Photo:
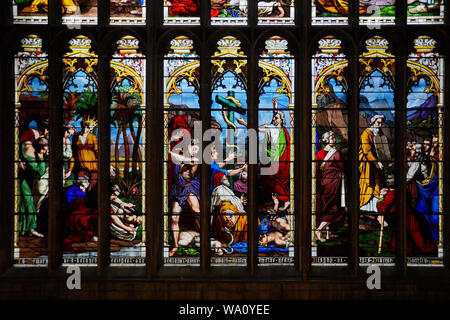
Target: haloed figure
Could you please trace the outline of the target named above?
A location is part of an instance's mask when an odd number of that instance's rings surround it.
[[[97,137],[92,132],[97,125],[97,121],[93,118],[88,118],[83,120],[81,124],[82,127],[80,132],[76,133],[73,139],[75,167],[77,177],[84,176],[89,178],[90,185],[88,191],[90,191],[97,184],[98,174],[98,148]]]

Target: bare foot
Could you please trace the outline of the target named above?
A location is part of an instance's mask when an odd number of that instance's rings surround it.
[[[324,242],[327,240],[323,238],[322,239],[321,233],[323,233],[319,230],[316,230],[315,233],[315,238],[316,242],[318,239],[320,242]]]
[[[44,235],[34,230],[32,230],[28,233],[32,236],[43,238],[44,236]]]
[[[287,201],[285,202],[283,207],[278,210],[280,211],[284,211],[289,207],[290,203],[290,201]]]
[[[388,225],[388,224],[383,218],[383,227],[387,227]],[[380,225],[381,225],[381,219],[382,221],[381,217],[378,217],[377,220]]]
[[[174,255],[178,250],[178,247],[176,247],[172,248],[172,249],[169,253],[169,255],[170,257]]]

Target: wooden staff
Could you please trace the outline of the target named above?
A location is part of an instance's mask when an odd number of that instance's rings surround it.
[[[379,240],[378,250],[378,254],[382,253],[381,252],[382,244],[383,235],[384,223],[384,215],[382,215],[381,220],[381,226]]]

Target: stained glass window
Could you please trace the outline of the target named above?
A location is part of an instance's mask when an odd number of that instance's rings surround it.
[[[248,0],[211,0],[211,25],[247,25],[248,5]]]
[[[395,4],[395,0],[360,0],[359,4],[360,24],[365,25],[370,25],[376,27],[382,25],[395,23],[395,11],[396,9]]]
[[[179,36],[170,41],[170,49],[165,56],[164,65],[164,157],[163,178],[164,241],[163,256],[165,265],[200,265],[200,181],[199,158],[201,151],[201,140],[195,138],[195,133],[201,131],[201,127],[194,130],[200,119],[199,93],[200,85],[199,72],[200,60],[193,47],[194,43],[189,37]]]
[[[110,20],[111,24],[135,25],[136,24],[145,24],[146,18],[146,0],[110,0]]]
[[[97,242],[98,238],[97,229],[98,209],[97,200],[98,164],[98,135],[97,131],[98,83],[97,69],[98,61],[97,56],[92,48],[92,40],[85,36],[77,36],[69,41],[69,51],[63,56],[64,132],[64,146],[63,150],[64,166],[63,202],[62,206],[64,221],[64,243],[65,253],[63,259],[65,264],[97,265]]]
[[[50,275],[66,266],[92,266],[103,278],[107,269],[118,275],[130,270],[140,280],[213,278],[217,281],[236,279],[228,270],[247,271],[251,283],[276,276],[276,280],[292,280],[297,288],[307,277],[325,276],[322,266],[345,266],[333,269],[329,279],[357,275],[359,268],[373,264],[395,266],[400,273],[414,270],[418,275],[444,272],[449,247],[445,214],[450,204],[445,187],[450,172],[446,168],[448,116],[444,115],[448,43],[445,0],[316,0],[306,1],[282,0],[200,0],[109,0],[7,0],[5,5],[4,64],[0,69],[0,90],[5,107],[0,116],[5,154],[0,167],[2,204],[6,215],[0,219],[0,272],[34,276],[48,270]],[[147,60],[155,64],[148,70]]]
[[[145,252],[145,189],[144,181],[146,174],[144,160],[147,146],[145,139],[146,124],[145,109],[145,74],[146,68],[145,57],[141,52],[138,40],[132,36],[126,36],[117,41],[117,48],[110,63],[112,79],[112,95],[110,136],[111,163],[111,222],[110,226],[111,236],[111,264],[145,263]]]
[[[62,3],[62,21],[64,24],[71,25],[96,24],[97,22],[98,9],[97,6],[97,0],[80,1],[76,0],[63,0]]]
[[[247,241],[247,214],[246,210],[247,198],[247,137],[247,56],[241,49],[241,41],[233,36],[225,36],[217,42],[217,49],[212,56],[211,85],[212,98],[211,115],[211,126],[214,130],[214,141],[204,153],[210,155],[210,159],[204,160],[211,165],[211,248],[213,248],[211,265],[246,265]]]
[[[257,1],[258,19],[259,24],[293,24],[295,17],[295,0],[285,0],[269,1],[263,0],[265,1]]]
[[[294,79],[295,67],[295,62],[288,48],[288,40],[278,36],[274,36],[266,40],[264,52],[260,56],[258,66],[259,76],[258,89],[259,95],[258,118],[258,136],[259,158],[258,187],[257,191],[258,199],[258,250],[259,264],[268,265],[293,264],[294,260],[294,173],[294,102],[295,96],[294,91],[295,83]]]
[[[406,178],[407,188],[407,229],[408,241],[407,245],[408,263],[412,265],[425,264],[442,264],[443,254],[443,195],[444,191],[443,168],[443,128],[444,62],[442,56],[435,52],[436,41],[428,36],[421,36],[414,40],[414,52],[409,55],[407,63],[409,73],[408,84],[407,121],[407,165],[408,169]]]
[[[407,22],[413,24],[433,24],[444,23],[445,7],[443,0],[407,0],[408,8],[408,14]]]
[[[48,128],[49,109],[48,98],[48,56],[42,49],[42,39],[34,35],[29,35],[21,40],[21,49],[15,56],[15,131],[14,196],[14,257],[15,263],[39,265],[47,264],[48,260],[47,240],[48,232],[47,224],[48,220],[47,210],[48,206],[48,157],[49,153],[48,146],[49,133]]]
[[[341,40],[330,35],[319,40],[319,49],[312,59],[313,92],[312,119],[312,224],[312,264],[330,264],[337,265],[346,263],[348,256],[348,224],[347,197],[348,191],[346,187],[348,180],[345,173],[348,162],[348,119],[347,96],[348,84],[347,80],[348,60],[342,51]]]
[[[319,25],[342,24],[348,24],[348,19],[349,9],[347,0],[312,0],[312,24]]]
[[[164,6],[164,23],[169,25],[172,24],[189,24],[194,25],[200,23],[200,0],[163,0]]]
[[[47,23],[48,19],[48,15],[47,14],[48,10],[48,6],[47,1],[31,0],[12,0],[13,6],[13,19],[14,23],[29,23],[36,24]]]
[[[395,137],[394,127],[395,119],[394,90],[395,58],[389,51],[389,44],[387,40],[379,36],[375,36],[366,41],[366,51],[360,57],[360,81],[359,130],[360,135],[359,146],[359,191],[360,195],[359,234],[360,264],[374,263],[393,264],[395,255],[394,246],[395,218],[396,214],[395,206],[389,206],[389,199],[395,195],[395,185],[394,176],[395,170],[394,163],[395,147],[394,143]]]

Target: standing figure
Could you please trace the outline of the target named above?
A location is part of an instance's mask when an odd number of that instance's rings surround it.
[[[438,163],[437,159],[428,152],[423,156],[423,162],[419,163],[418,174],[415,175],[418,189],[418,195],[415,208],[421,220],[425,222],[427,229],[426,233],[435,241],[439,241],[439,217],[440,213],[439,202],[439,183]]]
[[[345,208],[345,192],[343,180],[343,173],[344,165],[341,154],[337,150],[335,146],[336,142],[335,134],[331,131],[323,133],[322,141],[326,144],[324,149],[318,151],[316,157],[317,162],[316,167],[316,180],[317,189],[316,204],[317,222],[318,226],[315,232],[316,239],[323,242],[336,236],[329,231],[330,224],[338,222],[344,216]],[[326,229],[326,239],[322,238],[322,231]]]
[[[74,169],[77,177],[86,176],[89,178],[89,187],[87,191],[92,190],[97,183],[98,175],[98,148],[97,137],[92,132],[97,125],[97,121],[93,118],[92,119],[88,117],[83,119],[81,123],[81,131],[75,134],[73,139]]]
[[[383,186],[384,176],[383,170],[384,166],[378,159],[377,152],[374,140],[375,136],[381,135],[381,127],[385,120],[384,115],[374,115],[369,122],[369,127],[363,131],[360,138],[359,157],[359,171],[360,175],[359,179],[360,197],[360,210],[372,214],[377,213],[376,203],[380,197],[380,191]],[[381,216],[378,216],[378,220],[381,224]]]
[[[36,231],[37,223],[37,211],[35,206],[33,184],[45,174],[46,170],[46,165],[44,157],[48,150],[48,141],[45,137],[40,137],[33,143],[26,141],[20,145],[21,151],[21,157],[24,162],[24,166],[19,168],[20,190],[20,197],[19,210],[21,214],[19,218],[19,234],[25,236],[30,236],[43,237],[43,235]]]
[[[174,245],[168,256],[172,256],[178,251],[180,232],[179,223],[183,205],[188,204],[194,214],[195,224],[195,228],[199,231],[200,208],[200,176],[198,170],[198,160],[196,156],[199,151],[199,145],[190,145],[188,152],[190,157],[176,153],[171,151],[170,154],[173,160],[178,161],[173,167],[173,183],[170,189],[169,196],[172,212],[170,226],[172,232]]]
[[[268,198],[274,193],[278,194],[279,200],[285,204],[278,210],[284,211],[289,207],[290,203],[290,139],[289,133],[285,126],[286,124],[284,113],[278,109],[278,102],[277,98],[273,98],[273,117],[271,123],[259,126],[259,132],[265,133],[264,144],[265,154],[269,161],[269,165],[261,169],[261,175],[262,183]],[[247,126],[247,122],[241,117],[236,120],[242,125]]]
[[[64,125],[63,147],[64,171],[63,177],[65,182],[65,187],[73,184],[73,179],[68,179],[72,176],[72,172],[74,165],[73,153],[72,144],[70,138],[75,134],[77,130],[71,125]]]

